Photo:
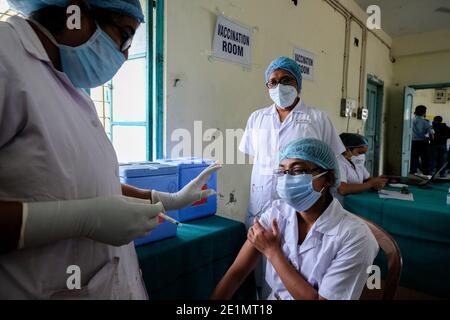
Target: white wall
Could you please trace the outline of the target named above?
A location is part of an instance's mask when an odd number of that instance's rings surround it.
[[[281,55],[292,56],[292,49],[296,46],[315,53],[317,62],[314,82],[304,80],[302,98],[307,103],[327,111],[339,132],[346,130],[347,121],[339,116],[342,82],[345,28],[345,19],[325,2],[316,0],[300,0],[298,8],[290,1],[252,0],[167,0],[166,9],[166,124],[166,151],[168,155],[176,143],[170,141],[173,131],[183,127],[193,132],[193,121],[203,120],[203,130],[210,128],[245,128],[248,117],[254,110],[271,105],[264,83],[264,72],[270,61]],[[256,29],[253,35],[253,64],[250,71],[235,65],[209,59],[217,12]],[[238,219],[243,220],[246,213],[251,165],[226,165],[220,174],[219,191],[224,197],[219,203],[219,213]],[[367,56],[367,72],[376,75],[389,87],[392,82],[392,65],[389,59],[389,50],[373,36],[369,34]],[[361,49],[353,46],[353,38],[358,37],[361,43],[361,28],[353,23],[352,28],[348,97],[358,99]],[[365,18],[365,13],[351,0],[341,2],[350,8],[357,17]],[[349,131],[363,131],[363,122],[352,118]],[[229,194],[234,191],[238,201],[234,206],[227,205]],[[390,43],[390,38],[381,32],[382,36]],[[174,88],[174,79],[180,80]]]
[[[439,52],[444,52],[450,50],[450,29],[445,29],[443,30],[438,30],[431,32],[427,32],[411,35],[395,38],[393,44],[393,53],[397,58],[408,56],[420,55]]]
[[[393,50],[396,61],[394,65],[394,84],[391,88],[388,113],[389,123],[387,133],[389,137],[388,141],[387,150],[390,156],[387,160],[388,172],[398,174],[401,170],[401,158],[403,127],[403,94],[405,86],[446,83],[450,83],[450,42],[449,40],[450,30],[438,30],[438,31],[406,36],[393,39]]]

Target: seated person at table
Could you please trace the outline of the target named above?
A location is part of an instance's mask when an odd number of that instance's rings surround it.
[[[272,205],[248,231],[248,238],[233,264],[217,286],[211,299],[230,299],[248,276],[254,269],[263,254],[267,259],[266,280],[272,291],[268,299],[291,300],[336,300],[359,299],[368,277],[367,268],[371,266],[378,251],[378,245],[368,226],[360,219],[343,209],[341,205],[329,191],[339,183],[339,170],[335,154],[328,145],[316,139],[307,138],[296,140],[282,148],[279,157],[279,168],[276,172],[278,193],[281,199],[274,201]]]
[[[338,156],[338,160],[340,171],[340,177],[341,183],[338,189],[338,194],[336,197],[341,201],[344,195],[360,193],[370,189],[380,190],[384,188],[388,180],[384,177],[371,177],[365,166],[365,155],[368,150],[368,143],[366,138],[362,135],[351,133],[343,133],[339,136],[346,148],[346,152],[342,155]]]

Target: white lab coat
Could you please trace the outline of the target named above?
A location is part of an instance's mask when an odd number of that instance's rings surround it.
[[[252,226],[254,217],[259,216],[270,207],[271,203],[278,198],[276,190],[276,178],[273,174],[273,170],[278,168],[279,164],[278,158],[280,149],[294,140],[301,138],[316,138],[323,141],[329,145],[338,156],[346,150],[333,125],[326,113],[317,109],[308,106],[300,100],[298,104],[282,123],[274,105],[273,106],[255,111],[250,117],[245,131],[239,147],[240,151],[254,157],[254,162],[251,180],[250,196],[247,219],[247,226]]]
[[[338,160],[340,169],[341,181],[342,182],[350,184],[361,184],[370,177],[370,174],[363,164],[354,164],[342,155],[339,155]]]
[[[311,228],[302,244],[298,246],[298,223],[296,211],[282,200],[275,201],[270,209],[263,214],[260,220],[266,229],[271,230],[272,220],[277,219],[280,232],[282,236],[282,249],[286,257],[294,268],[299,272],[306,281],[318,291],[319,295],[329,300],[352,300],[359,299],[368,277],[367,268],[371,266],[378,252],[379,248],[375,238],[366,224],[348,211],[344,210],[336,198],[330,205]],[[267,261],[266,281],[272,289],[269,299],[293,300],[271,263]]]
[[[345,183],[352,184],[362,184],[366,180],[370,178],[370,174],[363,164],[354,164],[350,161],[346,159],[343,155],[339,155],[338,160],[340,171],[340,181]],[[345,202],[345,197],[336,191],[333,194],[339,201],[343,206]]]
[[[84,92],[75,88],[65,74],[58,71],[53,67],[37,35],[23,18],[14,17],[0,24],[0,200],[26,202],[80,199],[122,194],[115,152],[100,123],[93,102]],[[133,243],[118,248],[85,239],[73,239],[58,242],[42,247],[19,250],[0,256],[0,299],[146,299],[147,295],[141,276]],[[71,274],[67,273],[68,267],[73,265],[80,267],[82,290],[68,290],[66,282]]]

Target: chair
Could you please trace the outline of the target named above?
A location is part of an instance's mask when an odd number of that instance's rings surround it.
[[[388,273],[383,285],[383,293],[381,299],[384,300],[393,300],[396,294],[399,284],[403,264],[400,250],[396,242],[391,235],[381,228],[381,227],[370,221],[361,217],[358,217],[367,224],[375,237],[381,249],[384,253],[387,259],[388,269]],[[373,290],[369,290],[366,286],[361,297],[361,300],[374,299]]]

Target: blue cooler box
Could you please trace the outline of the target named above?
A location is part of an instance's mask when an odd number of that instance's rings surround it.
[[[178,169],[176,166],[158,163],[148,162],[144,162],[140,163],[132,163],[120,165],[120,175],[122,183],[145,189],[154,189],[159,191],[172,193],[178,191]],[[167,221],[165,221],[147,235],[148,236],[134,240],[136,246],[142,245],[167,238],[174,237],[177,235],[177,226]],[[169,212],[166,212],[166,214],[176,219],[178,216],[178,211],[173,211]]]
[[[178,167],[179,185],[180,190],[194,179],[205,169],[215,161],[193,157],[186,157],[188,158],[166,159],[157,160],[160,164],[175,165]],[[204,199],[192,205],[192,206],[178,211],[178,216],[177,221],[184,222],[208,216],[214,215],[217,211],[217,194]],[[210,189],[217,191],[217,172],[211,176],[211,177],[207,184],[203,186],[203,190]]]

